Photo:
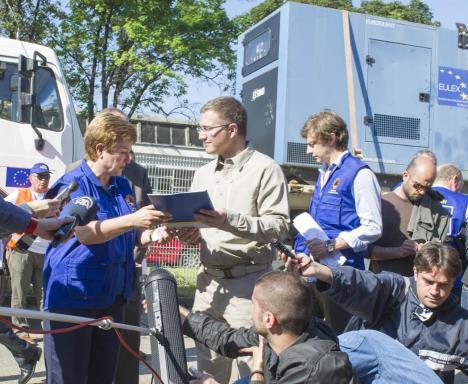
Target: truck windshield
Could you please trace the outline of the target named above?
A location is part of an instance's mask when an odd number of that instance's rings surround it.
[[[52,71],[47,68],[39,68],[35,76],[36,104],[34,111],[34,118],[37,127],[57,131],[62,130],[63,124],[60,102],[57,90],[55,78]],[[17,109],[17,81],[18,69],[16,64],[6,63],[0,71],[0,119],[10,120],[19,123]]]

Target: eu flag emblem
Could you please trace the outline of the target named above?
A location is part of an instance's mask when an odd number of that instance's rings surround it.
[[[440,105],[446,105],[465,108],[468,108],[468,70],[460,69],[459,68],[445,67],[439,66],[438,93],[438,101]]]
[[[6,187],[12,187],[27,188],[31,186],[29,179],[30,169],[26,168],[21,168],[7,167],[6,178]]]

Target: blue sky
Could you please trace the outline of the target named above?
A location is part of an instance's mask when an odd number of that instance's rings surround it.
[[[429,5],[434,15],[434,19],[442,23],[442,27],[452,29],[456,29],[455,22],[461,22],[468,25],[468,0],[425,0],[425,3]],[[223,91],[216,86],[196,80],[190,80],[188,83],[188,92],[185,97],[188,101],[193,111],[198,111],[201,105],[212,98],[222,95]],[[247,11],[262,2],[262,0],[227,0],[225,7],[227,14],[231,18]],[[176,103],[172,100],[166,101],[166,109],[171,109]],[[353,0],[353,5],[359,5],[360,1]],[[401,0],[402,3],[407,4],[410,0]]]

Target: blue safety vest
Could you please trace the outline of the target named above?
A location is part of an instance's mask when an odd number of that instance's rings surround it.
[[[44,283],[44,305],[45,309],[58,308],[106,308],[114,302],[117,296],[121,295],[126,299],[130,298],[133,290],[134,272],[133,250],[136,243],[136,230],[131,230],[108,241],[98,244],[87,245],[81,244],[75,236],[55,248],[49,247],[46,253],[45,258],[43,279]],[[111,177],[109,189],[104,188],[84,160],[80,166],[61,177],[52,188],[58,192],[74,180],[79,184],[78,190],[71,194],[72,199],[82,196],[90,196],[96,199],[99,209],[96,220],[100,221],[129,214],[135,209],[134,204],[135,200],[131,189],[127,180],[122,177]],[[68,211],[66,206],[62,212]]]
[[[360,220],[356,212],[355,200],[352,194],[352,188],[355,177],[359,170],[368,167],[365,163],[348,153],[342,157],[341,162],[333,168],[324,186],[321,185],[321,177],[319,176],[309,208],[309,212],[328,236],[331,239],[338,237],[339,233],[346,231],[350,231],[360,226]],[[365,251],[355,252],[350,248],[341,251],[347,259],[345,265],[349,265],[359,269],[365,269],[364,263]],[[295,248],[296,252],[307,252],[305,244],[305,239],[300,235],[296,236]]]
[[[468,196],[464,195],[464,194],[452,191],[450,189],[440,186],[436,186],[432,188],[440,193],[444,198],[441,203],[449,212],[451,216],[447,236],[455,236],[459,234],[461,230],[466,218],[466,214],[468,207]]]

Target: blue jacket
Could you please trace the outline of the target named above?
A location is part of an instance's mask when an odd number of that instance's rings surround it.
[[[433,311],[432,317],[427,321],[423,322],[416,314],[422,307],[416,293],[415,278],[406,278],[390,272],[375,274],[369,271],[363,271],[348,267],[337,267],[332,270],[333,274],[331,286],[320,283],[319,287],[333,300],[355,316],[350,321],[345,331],[361,329],[373,329],[378,330],[397,340],[416,354],[434,370],[446,370],[461,369],[468,373],[468,311],[460,307],[457,298],[452,294],[440,307]]]
[[[440,203],[450,212],[451,216],[448,236],[457,236],[460,232],[464,224],[466,219],[466,215],[468,208],[468,196],[461,193],[455,192],[447,188],[439,186],[436,186],[432,188],[440,193],[445,198]]]
[[[355,200],[352,194],[352,189],[354,180],[359,170],[368,167],[365,163],[348,153],[343,156],[341,163],[334,168],[328,178],[324,186],[321,185],[321,177],[319,176],[310,205],[309,210],[310,215],[314,218],[330,239],[336,238],[342,231],[350,231],[360,226],[360,220],[357,214],[356,209]],[[346,256],[347,260],[346,265],[351,265],[360,269],[364,269],[364,262],[365,252],[355,252],[351,248],[340,251]],[[299,234],[296,238],[294,250],[297,252],[307,253],[306,240]]]
[[[4,200],[0,195],[0,238],[6,237],[13,233],[20,233],[25,231],[30,221],[31,214],[26,207],[24,209]]]
[[[128,299],[131,295],[133,286],[134,272],[133,251],[136,241],[136,231],[132,230],[101,244],[86,245],[82,244],[74,237],[54,248],[50,246],[46,253],[44,267],[44,305],[45,309],[56,308],[105,308],[111,305],[119,294]],[[72,199],[82,196],[90,196],[96,199],[99,209],[96,220],[100,221],[129,214],[135,209],[133,194],[127,180],[122,177],[111,177],[109,189],[105,190],[84,160],[81,166],[66,174],[56,182],[52,189],[56,193],[75,180],[79,185],[78,189],[71,194]],[[63,210],[66,215],[67,207]]]

